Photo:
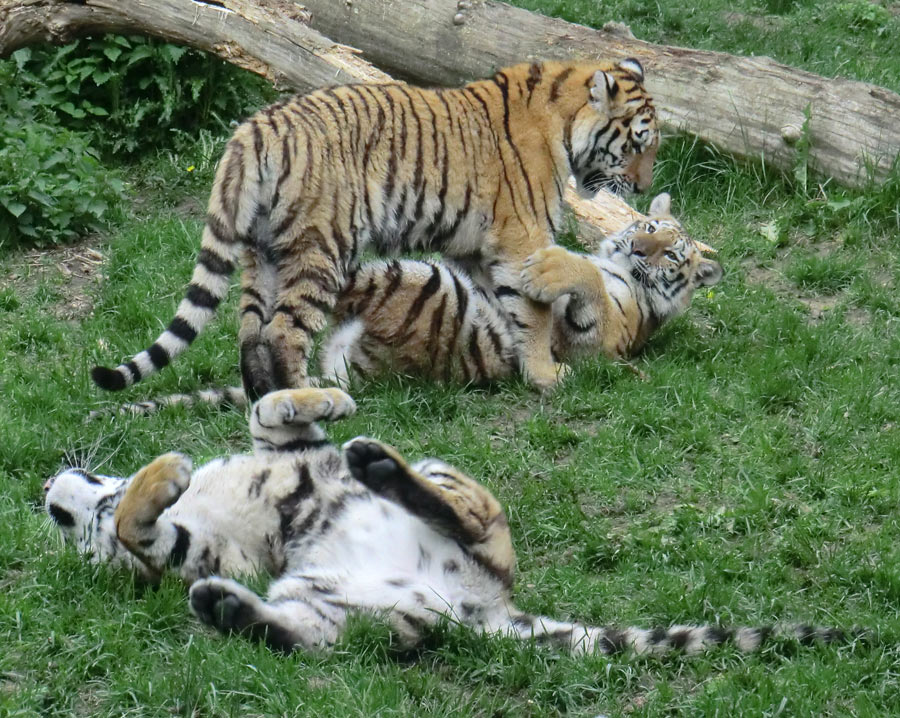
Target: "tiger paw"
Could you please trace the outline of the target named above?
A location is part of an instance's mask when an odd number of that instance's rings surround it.
[[[160,512],[172,505],[188,487],[190,481],[192,469],[192,462],[190,458],[179,453],[171,452],[157,458],[138,472],[128,489],[128,494],[137,497],[142,497],[155,509]]]
[[[242,632],[258,622],[258,611],[261,601],[257,595],[236,581],[214,577],[197,580],[191,585],[189,596],[191,609],[202,622],[224,632]]]
[[[356,409],[355,401],[341,389],[330,388],[312,388],[281,390],[269,393],[258,402],[255,408],[260,423],[265,427],[308,424],[317,421],[329,421],[339,419],[354,413]]]
[[[526,259],[521,270],[522,290],[525,295],[536,301],[551,303],[560,297],[573,292],[573,263],[584,258],[559,246],[549,246],[536,251]]]
[[[408,479],[409,471],[407,464],[395,449],[378,441],[364,437],[358,437],[345,443],[343,448],[349,470],[353,477],[377,493],[384,493],[399,482]]]

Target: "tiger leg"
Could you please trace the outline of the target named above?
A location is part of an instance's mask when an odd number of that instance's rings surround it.
[[[272,382],[273,372],[272,361],[268,346],[262,340],[262,330],[272,311],[271,291],[261,277],[260,264],[265,264],[264,260],[258,260],[254,253],[246,251],[242,271],[242,291],[240,305],[240,313],[241,321],[239,333],[240,363],[243,387],[249,401],[254,401],[275,388]]]
[[[167,546],[178,542],[179,528],[173,524],[161,524],[157,521],[162,513],[178,499],[188,486],[190,480],[192,464],[190,459],[178,453],[168,453],[157,458],[135,474],[114,513],[114,519],[118,537],[126,547],[152,569],[158,572],[162,570],[171,553]]]
[[[262,329],[261,338],[268,350],[272,369],[271,384],[278,389],[303,387],[308,385],[308,362],[312,347],[313,337],[323,329],[337,301],[337,297],[345,279],[340,252],[329,233],[324,233],[314,227],[308,227],[284,249],[278,251],[277,288],[272,316]]]
[[[349,395],[337,388],[304,388],[270,392],[254,405],[251,411],[250,430],[256,453],[276,451],[298,451],[330,445],[323,431],[315,422],[336,420],[355,413],[356,405]]]
[[[538,302],[523,294],[521,278],[525,257],[518,257],[510,261],[501,261],[491,269],[491,281],[495,294],[508,318],[519,348],[521,369],[526,379],[539,389],[549,389],[556,385],[561,377],[569,371],[566,365],[555,362],[551,352],[552,336],[552,313],[550,305]]]
[[[273,649],[288,653],[298,646],[305,648],[319,648],[331,646],[337,639],[343,623],[344,611],[336,611],[302,595],[285,596],[271,602],[265,601],[252,591],[234,580],[210,577],[193,582],[189,596],[191,609],[202,622],[226,633],[237,633],[253,640],[263,641]]]
[[[344,452],[351,475],[373,491],[399,504],[438,531],[465,545],[476,558],[507,585],[512,583],[515,560],[508,523],[499,502],[485,487],[456,469],[438,460],[428,459],[409,466],[395,449],[376,440],[360,437],[344,444]]]

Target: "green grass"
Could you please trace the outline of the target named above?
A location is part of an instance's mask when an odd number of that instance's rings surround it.
[[[336,441],[367,433],[391,442],[408,456],[438,455],[486,482],[507,508],[519,557],[518,603],[524,609],[599,623],[653,625],[706,620],[741,625],[788,620],[871,627],[879,636],[874,646],[772,650],[746,657],[728,649],[697,658],[580,659],[442,626],[423,649],[411,654],[394,648],[383,626],[358,620],[334,655],[278,656],[255,644],[211,634],[190,617],[182,587],[172,579],[153,589],[125,574],[86,564],[61,544],[41,513],[41,483],[73,456],[107,472],[127,473],[157,454],[177,448],[200,460],[249,447],[243,415],[200,408],[84,423],[86,413],[100,405],[238,381],[235,298],[175,366],[122,395],[100,395],[87,378],[90,366],[126,357],[152,340],[173,312],[194,261],[211,170],[223,139],[203,135],[192,153],[160,155],[126,171],[133,180],[131,220],[70,250],[0,256],[0,378],[4,399],[0,411],[0,715],[595,716],[880,716],[900,714],[900,521],[900,245],[900,172],[883,187],[859,192],[810,185],[808,190],[760,165],[741,163],[683,137],[666,139],[653,191],[668,190],[691,233],[718,248],[726,279],[658,335],[637,362],[649,380],[603,361],[583,361],[557,392],[541,397],[516,380],[488,390],[440,386],[394,377],[355,386],[359,414],[330,428]],[[842,51],[835,50],[842,3],[739,2],[738,11],[790,25],[816,13],[825,19],[799,40],[814,44],[807,59],[792,55],[764,23],[720,20],[733,3],[582,3],[542,2],[545,11],[592,23],[624,18],[641,38],[736,51],[763,52],[820,72],[851,74],[897,88],[900,65],[876,26],[841,32]],[[89,246],[104,253],[102,265],[79,261]]]

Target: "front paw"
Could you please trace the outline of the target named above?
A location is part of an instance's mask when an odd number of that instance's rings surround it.
[[[196,580],[191,586],[189,596],[191,609],[202,622],[224,632],[242,632],[258,621],[257,608],[261,602],[258,596],[236,581],[215,577]]]
[[[398,452],[391,447],[373,439],[358,437],[345,443],[343,448],[349,470],[353,477],[377,493],[383,493],[387,491],[400,480],[404,480],[408,473],[407,465]]]
[[[534,300],[546,303],[551,303],[561,296],[571,293],[573,276],[571,270],[573,259],[578,256],[561,247],[557,246],[551,246],[536,251],[526,259],[521,270],[522,290],[525,295]]]

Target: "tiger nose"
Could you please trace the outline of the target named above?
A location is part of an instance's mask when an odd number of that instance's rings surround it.
[[[46,481],[43,485],[43,490],[45,494],[49,491],[53,483],[53,479],[52,477]]]

